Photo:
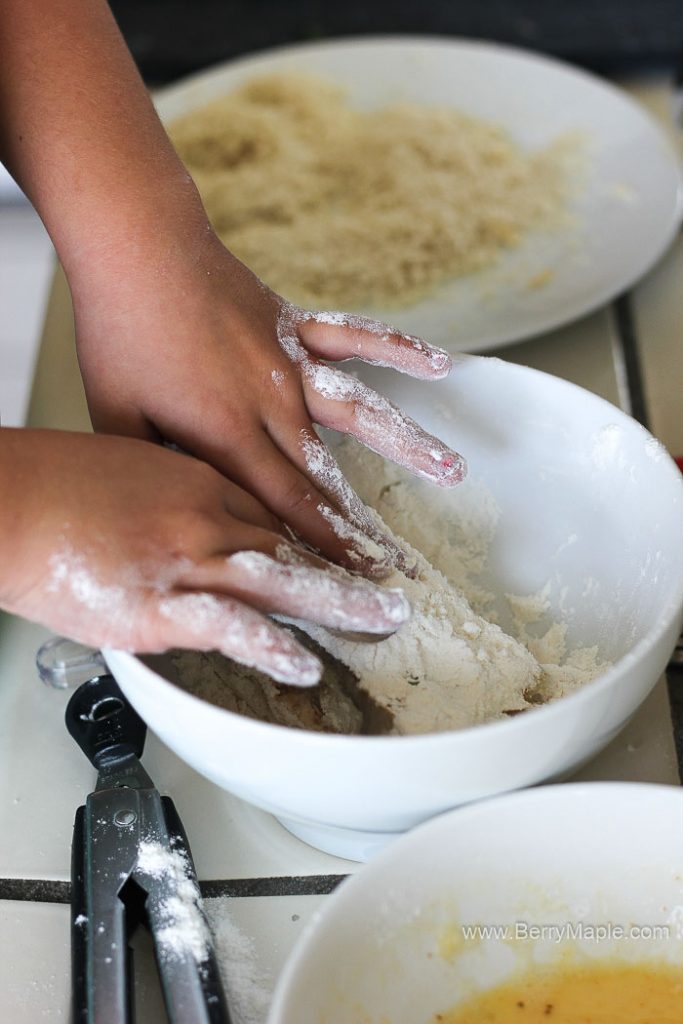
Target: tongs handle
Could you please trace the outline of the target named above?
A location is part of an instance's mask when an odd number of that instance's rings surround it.
[[[98,787],[76,815],[72,851],[72,968],[74,1024],[133,1024],[131,952],[127,940],[138,921],[146,921],[152,932],[169,1024],[231,1024],[213,946],[209,941],[200,961],[193,955],[166,956],[161,936],[168,925],[168,907],[180,894],[173,870],[168,875],[152,873],[139,866],[140,839],[157,842],[162,850],[179,852],[186,882],[197,896],[189,902],[204,920],[195,868],[185,832],[171,798],[161,797],[139,761],[145,738],[146,726],[126,700],[112,676],[106,675],[86,681],[71,697],[65,715],[67,728],[98,772]]]
[[[124,762],[132,756],[138,758],[142,756],[146,734],[146,725],[129,703],[125,699],[113,677],[107,673],[84,682],[73,694],[67,706],[65,720],[68,730],[92,764],[100,771],[111,768]]]
[[[132,952],[126,940],[125,907],[114,896],[103,906],[88,900],[87,833],[87,809],[81,806],[76,813],[72,849],[71,882],[71,955],[72,977],[72,1024],[134,1024]],[[107,940],[107,950],[103,952],[103,940]]]

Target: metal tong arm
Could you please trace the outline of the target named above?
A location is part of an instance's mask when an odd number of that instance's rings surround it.
[[[168,797],[161,797],[166,830],[162,843],[173,861],[170,871],[152,879],[138,871],[133,876],[147,891],[146,913],[154,943],[161,983],[170,1024],[200,1021],[207,1024],[230,1024],[230,1017],[208,924],[203,910],[195,867],[185,832],[172,800]],[[181,909],[179,921],[175,913],[179,903]]]
[[[75,1023],[80,1024],[132,1024],[133,1013],[130,936],[137,924],[144,920],[151,928],[167,1013],[171,1024],[229,1024],[230,1019],[206,920],[201,907],[195,869],[187,839],[171,799],[161,798],[138,759],[144,744],[145,726],[129,706],[110,675],[88,681],[73,695],[66,712],[67,727],[92,762],[100,769],[97,788],[77,814],[72,852],[72,959]],[[184,918],[189,914],[198,936],[206,935],[205,945],[185,941],[180,931],[171,942],[179,898]],[[160,867],[140,859],[141,849],[153,849],[161,854]],[[163,865],[182,864],[181,876]]]

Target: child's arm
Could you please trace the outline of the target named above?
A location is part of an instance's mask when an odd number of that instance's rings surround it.
[[[195,188],[172,148],[104,0],[4,0],[0,5],[0,111],[0,153],[42,215],[68,276],[74,302],[79,357],[95,428],[142,438],[168,440],[201,457],[255,495],[271,511],[325,555],[357,569],[369,535],[393,556],[391,545],[379,534],[317,441],[313,422],[339,429],[440,485],[449,486],[462,479],[465,464],[456,454],[352,378],[329,370],[320,360],[359,356],[429,380],[444,377],[451,365],[447,354],[377,325],[320,322],[293,313],[221,245],[209,225]]]

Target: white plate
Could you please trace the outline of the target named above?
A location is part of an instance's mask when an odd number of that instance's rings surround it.
[[[479,351],[541,333],[593,310],[630,286],[654,264],[672,240],[683,211],[683,185],[677,157],[659,127],[620,90],[578,69],[525,51],[487,44],[454,40],[401,38],[343,40],[294,46],[236,60],[190,78],[157,94],[157,107],[166,122],[196,108],[256,74],[292,69],[326,76],[347,88],[350,102],[366,109],[399,101],[451,106],[471,115],[497,122],[523,147],[542,148],[566,132],[580,131],[586,139],[588,171],[574,206],[574,227],[561,232],[532,238],[506,256],[496,268],[456,281],[420,302],[402,310],[374,308],[365,311],[454,350]],[[535,276],[548,270],[552,276],[544,287],[529,287]]]
[[[341,886],[299,939],[278,982],[267,1024],[415,1024],[432,1020],[476,993],[509,980],[519,972],[612,958],[639,963],[669,963],[681,971],[683,926],[683,794],[679,787],[596,783],[543,787],[466,807],[432,821],[396,842]]]

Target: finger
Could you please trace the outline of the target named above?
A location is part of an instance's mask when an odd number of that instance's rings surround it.
[[[167,481],[171,485],[176,479],[183,482],[188,470],[186,463],[190,461],[193,478],[200,480],[202,472],[205,478],[204,485],[210,486],[211,504],[212,508],[220,503],[231,517],[251,529],[255,526],[267,531],[278,532],[282,531],[282,523],[257,498],[228,478],[215,466],[189,452],[184,448],[164,441],[165,457],[168,461]]]
[[[333,561],[337,561],[355,571],[378,578],[388,575],[392,570],[391,560],[381,546],[368,537],[322,494],[309,479],[292,464],[275,445],[261,423],[245,424],[239,432],[234,423],[225,420],[224,410],[213,411],[209,408],[204,419],[202,432],[194,428],[183,432],[178,441],[183,449],[191,452],[231,479],[245,497],[247,491],[256,505],[267,510],[307,543]],[[232,443],[226,446],[225,437],[231,435]],[[303,409],[303,400],[299,391],[298,403]],[[233,508],[226,496],[229,512]]]
[[[401,590],[379,587],[368,581],[348,574],[313,557],[290,545],[279,542],[269,554],[261,550],[240,551],[227,557],[214,557],[198,569],[202,588],[223,592],[265,612],[305,620],[333,629],[386,636],[394,632],[410,618],[410,605]]]
[[[263,671],[278,682],[303,687],[315,685],[321,677],[322,666],[319,660],[296,640],[290,632],[274,623],[257,611],[232,598],[199,591],[189,592],[176,591],[160,598],[149,609],[147,613],[151,619],[151,630],[158,640],[157,650],[179,647],[200,650],[216,650],[242,664]]]
[[[463,457],[427,431],[386,399],[357,379],[323,363],[312,361],[305,365],[303,375],[306,404],[313,420],[322,425],[354,436],[367,447],[419,476],[444,487],[453,486],[461,482],[466,473],[466,463]]]
[[[362,532],[384,548],[394,566],[408,575],[414,574],[414,561],[407,558],[405,552],[400,548],[375,510],[365,504],[347,481],[339,465],[329,449],[316,434],[304,407],[300,417],[298,430],[296,420],[290,416],[284,423],[271,422],[268,427],[275,442],[283,453],[316,484],[319,490]]]
[[[229,514],[250,528],[256,526],[267,531],[277,533],[282,532],[283,528],[282,522],[253,495],[230,480],[225,479],[225,505]]]
[[[341,564],[354,571],[379,578],[386,576],[392,571],[393,564],[384,548],[351,519],[311,482],[309,478],[287,459],[266,434],[260,430],[248,449],[234,449],[228,454],[216,451],[213,456],[214,464],[222,468],[237,483],[248,490],[295,533],[328,558]]]
[[[420,339],[377,321],[362,316],[337,312],[306,313],[299,323],[299,335],[306,348],[316,355],[328,360],[341,361],[354,357],[371,364],[392,368],[419,379],[436,380],[446,377],[452,368],[452,359],[447,352]]]

